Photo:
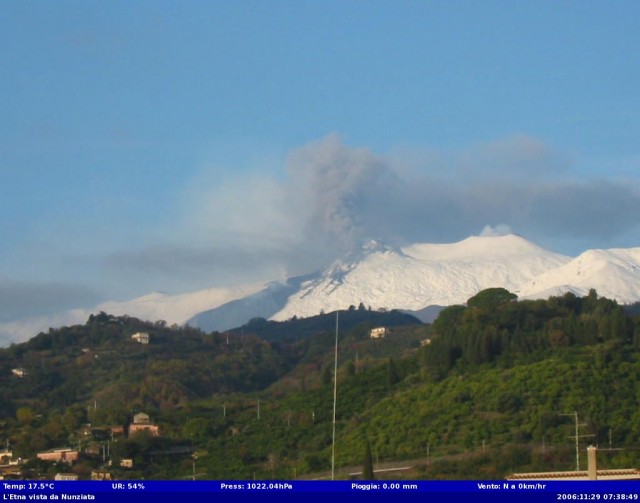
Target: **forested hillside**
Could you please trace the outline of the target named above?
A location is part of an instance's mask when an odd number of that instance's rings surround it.
[[[336,467],[362,468],[368,442],[376,463],[403,463],[413,467],[402,476],[413,478],[500,478],[513,471],[574,469],[574,413],[578,413],[585,442],[599,444],[601,467],[639,466],[640,430],[637,384],[640,380],[640,319],[612,301],[598,296],[595,290],[582,299],[570,294],[543,301],[520,301],[504,289],[490,289],[479,293],[465,305],[446,308],[432,326],[419,325],[409,317],[401,327],[396,312],[368,323],[364,308],[339,313],[345,330],[339,333]],[[177,478],[277,478],[316,477],[330,468],[332,433],[335,312],[318,319],[296,319],[276,327],[260,319],[228,334],[205,334],[195,330],[102,315],[91,318],[86,325],[55,330],[0,352],[3,430],[16,450],[26,457],[41,449],[78,442],[78,429],[87,421],[94,425],[127,424],[133,412],[146,411],[160,427],[160,437],[111,438],[110,456],[135,459],[134,468],[114,471],[118,477]],[[368,336],[372,325],[395,325],[384,339],[374,340]],[[148,346],[133,341],[130,335],[143,330],[151,334]],[[74,468],[83,473],[101,461],[86,458]],[[23,378],[11,374],[16,366],[29,371]],[[35,464],[31,470],[53,469]]]

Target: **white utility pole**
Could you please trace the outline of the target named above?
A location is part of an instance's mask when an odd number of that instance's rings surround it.
[[[339,311],[336,311],[335,345],[334,356],[334,379],[333,414],[333,421],[332,444],[332,458],[331,462],[332,468],[332,480],[335,480],[335,447],[336,425],[336,415],[337,393],[337,375],[338,353],[338,315]]]

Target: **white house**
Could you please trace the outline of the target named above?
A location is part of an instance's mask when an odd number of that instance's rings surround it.
[[[22,368],[13,368],[12,371],[13,375],[22,378],[28,375],[28,373],[26,369]]]
[[[370,337],[373,339],[383,338],[387,335],[389,334],[389,330],[385,327],[377,327],[370,330]]]
[[[144,332],[139,332],[132,335],[131,338],[137,342],[143,344],[149,344],[149,334]]]

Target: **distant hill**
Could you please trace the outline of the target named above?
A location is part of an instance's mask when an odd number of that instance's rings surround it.
[[[241,327],[228,331],[235,334],[250,333],[272,342],[293,341],[303,339],[315,334],[323,332],[334,332],[336,328],[336,312],[303,318],[294,317],[286,321],[272,321],[261,318],[254,318]],[[394,310],[389,312],[367,310],[362,304],[359,308],[354,307],[337,313],[338,327],[343,333],[347,333],[359,325],[366,325],[372,328],[379,326],[392,327],[416,325],[422,325],[421,321],[414,316]]]

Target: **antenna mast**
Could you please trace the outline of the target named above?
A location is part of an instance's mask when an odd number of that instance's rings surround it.
[[[592,434],[579,435],[579,427],[587,425],[584,423],[580,424],[578,420],[578,415],[577,411],[572,412],[574,413],[562,414],[560,415],[567,416],[574,416],[575,420],[575,435],[568,438],[575,438],[576,463],[576,471],[580,471],[579,450],[579,439],[586,437],[592,437],[596,435]]]

